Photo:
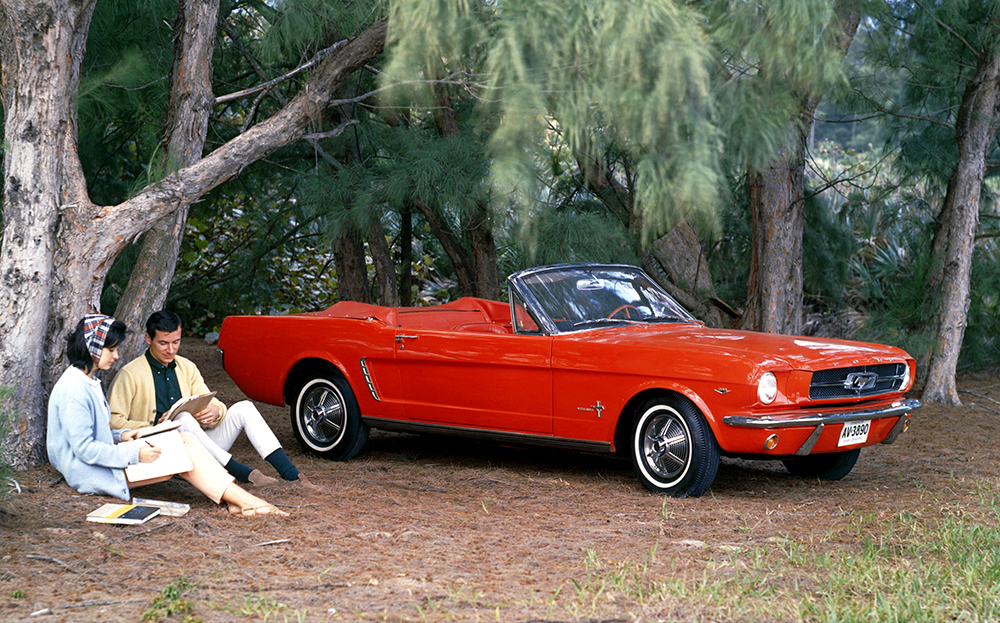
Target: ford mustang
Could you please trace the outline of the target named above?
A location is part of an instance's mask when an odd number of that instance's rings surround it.
[[[230,316],[223,321],[218,350],[220,364],[248,397],[271,405],[289,405],[293,432],[304,449],[334,460],[347,460],[362,451],[371,428],[457,435],[507,442],[630,455],[639,482],[650,491],[677,496],[699,496],[712,485],[722,456],[780,460],[792,474],[829,480],[843,479],[853,468],[862,447],[892,443],[907,427],[918,401],[904,397],[913,380],[915,360],[899,348],[865,343],[709,328],[694,318],[639,268],[623,265],[567,264],[526,269],[508,277],[509,303],[467,297],[439,306],[391,308],[346,301],[320,312],[269,316]]]

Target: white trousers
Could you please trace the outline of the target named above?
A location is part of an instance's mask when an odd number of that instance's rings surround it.
[[[228,451],[234,444],[241,432],[246,432],[248,439],[261,457],[265,458],[282,446],[254,404],[249,401],[242,401],[232,405],[227,411],[226,416],[218,426],[210,429],[203,429],[190,413],[183,412],[174,417],[181,422],[180,430],[190,432],[219,463],[224,466],[231,460],[232,456]]]

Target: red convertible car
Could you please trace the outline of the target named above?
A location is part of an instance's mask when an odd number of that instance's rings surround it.
[[[890,346],[708,328],[695,319],[639,268],[619,265],[573,264],[526,269],[508,277],[509,304],[467,297],[435,307],[392,308],[342,301],[321,312],[278,316],[235,316],[224,319],[217,353],[225,370],[249,398],[275,405],[289,405],[294,433],[303,448],[334,460],[350,459],[363,449],[371,427],[400,431],[442,433],[509,442],[630,455],[639,481],[647,490],[678,496],[697,496],[709,489],[716,475],[721,455],[781,460],[792,474],[836,480],[849,474],[864,446],[892,442],[907,428],[911,412],[921,404],[903,396],[912,384],[915,362],[906,352]]]

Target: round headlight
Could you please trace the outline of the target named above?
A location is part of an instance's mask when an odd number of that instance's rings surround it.
[[[775,399],[777,395],[777,384],[775,375],[771,372],[766,372],[761,377],[758,384],[758,399],[764,404],[771,404]]]
[[[911,379],[910,367],[907,362],[904,362],[904,371],[901,385],[900,390],[904,391],[908,390]]]

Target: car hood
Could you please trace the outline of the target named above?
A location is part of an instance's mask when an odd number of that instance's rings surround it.
[[[683,324],[636,325],[567,334],[578,339],[633,347],[637,349],[680,350],[744,359],[773,368],[785,367],[789,369],[810,370],[908,360],[910,355],[898,348],[884,345],[851,341],[710,328],[700,324]]]

